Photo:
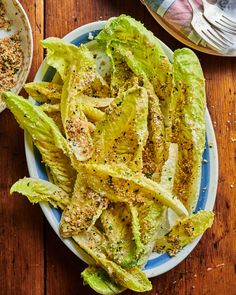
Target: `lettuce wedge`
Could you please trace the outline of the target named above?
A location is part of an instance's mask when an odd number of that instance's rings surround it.
[[[68,193],[71,193],[73,189],[75,178],[75,170],[71,166],[70,157],[70,151],[67,142],[52,119],[45,114],[40,108],[29,101],[17,95],[10,92],[6,92],[2,94],[8,108],[14,115],[21,128],[27,131],[31,136],[35,145],[42,155],[42,160],[50,170],[54,183]]]
[[[106,251],[109,258],[121,266],[125,268],[129,268],[137,264],[136,249],[136,244],[133,238],[133,233],[132,229],[130,225],[132,221],[132,217],[129,209],[125,203],[113,203],[105,210],[101,216],[101,221],[102,231],[107,241]]]
[[[112,279],[115,283],[119,285],[137,292],[143,292],[151,290],[152,286],[150,282],[145,275],[139,268],[135,267],[125,269],[120,266],[107,258],[105,253],[103,249],[103,246],[106,242],[104,238],[100,232],[96,228],[92,228],[89,232],[85,232],[73,237],[73,238],[79,246],[95,260],[96,265],[102,267]]]
[[[98,193],[88,188],[82,178],[78,173],[74,188],[74,191],[70,202],[63,212],[60,223],[60,233],[63,238],[70,237],[84,231],[89,231],[90,229],[95,223],[102,213],[108,206],[108,200],[104,197]]]
[[[157,239],[155,249],[158,252],[163,252],[167,251],[169,255],[173,256],[178,252],[185,246],[190,243],[196,238],[200,235],[204,233],[208,228],[212,226],[213,221],[214,217],[214,213],[210,211],[199,210],[196,214],[193,214],[181,220],[175,225],[171,229],[171,230],[168,234]]]
[[[26,196],[31,203],[35,203],[47,201],[48,202],[53,206],[55,207],[59,207],[60,209],[64,210],[66,206],[70,203],[70,196],[64,191],[57,186],[53,184],[52,183],[41,179],[35,178],[28,178],[24,178],[19,180],[13,185],[12,186],[10,190],[10,193],[16,192]]]
[[[70,72],[63,86],[61,101],[61,111],[62,121],[67,139],[75,157],[79,161],[85,161],[91,157],[93,153],[93,144],[89,127],[89,123],[81,107],[81,103],[77,101],[76,96],[79,92],[79,89],[77,89],[77,81],[78,77],[77,72],[77,65],[73,64],[70,69]]]
[[[104,194],[108,198],[113,201],[119,201],[131,203],[134,202],[144,202],[148,199],[154,199],[164,205],[172,209],[180,216],[187,216],[188,212],[182,203],[167,190],[160,185],[150,179],[146,178],[143,174],[134,172],[130,169],[123,165],[114,165],[92,164],[85,164],[82,169],[86,176],[85,176],[89,187],[90,187],[94,190]]]
[[[72,44],[66,42],[58,38],[52,37],[43,40],[39,42],[43,47],[47,49],[47,53],[46,60],[47,64],[51,66],[57,70],[61,77],[64,82],[69,72],[70,67],[75,61],[84,63],[82,64],[88,68],[94,66],[93,60],[90,58],[91,54],[85,46],[80,46],[80,48]]]
[[[154,248],[157,238],[167,233],[170,228],[170,224],[168,218],[168,213],[171,209],[156,202],[152,200],[149,200],[142,204],[139,204],[138,209],[138,215],[140,230],[141,241],[143,245],[144,250],[140,258],[137,265],[144,266],[147,260]],[[168,158],[164,164],[161,173],[160,182],[159,184],[164,188],[173,194],[174,180],[175,176],[177,167],[178,153],[178,148],[177,144],[170,143],[169,145]],[[177,219],[179,217],[176,215]]]
[[[128,166],[135,170],[139,170],[142,169],[142,152],[148,136],[147,124],[148,106],[148,99],[146,90],[141,87],[133,87],[123,94],[123,96],[119,98],[119,101],[112,112],[105,117],[102,121],[97,123],[93,136],[93,142],[95,149],[94,154],[90,162],[103,163],[108,163],[110,162],[115,163],[124,162]]]
[[[145,74],[146,76],[154,86],[155,91],[161,102],[162,111],[164,114],[170,99],[172,87],[172,66],[167,57],[159,40],[139,22],[129,16],[121,15],[119,17],[111,18],[107,23],[104,28],[95,39],[106,49],[117,51],[123,55],[128,60],[135,59],[136,65],[138,66],[130,68],[139,76]]]
[[[107,272],[100,267],[91,265],[86,268],[81,274],[82,277],[85,285],[88,285],[94,290],[98,293],[104,295],[113,295],[118,294],[124,291],[126,289],[125,288],[121,286],[116,284],[108,275]]]
[[[205,146],[205,131],[206,131],[204,115],[206,110],[205,87],[205,82],[201,66],[197,57],[190,49],[183,48],[174,52],[174,77],[177,88],[177,101],[172,128],[172,141],[177,143],[179,147],[179,157],[176,174],[174,191],[182,201],[190,213],[194,210],[199,192],[200,184],[202,160],[202,156]]]
[[[38,102],[42,103],[43,102],[51,101],[56,100],[60,100],[61,96],[62,86],[58,84],[51,82],[32,82],[24,85],[24,88],[29,95],[30,96]]]
[[[79,78],[77,82],[76,88],[78,92],[83,92],[85,95],[101,97],[109,97],[110,90],[107,84],[103,78],[97,73],[95,61],[92,54],[86,46],[82,44],[78,47],[72,44],[66,42],[58,38],[51,37],[39,42],[43,47],[47,49],[47,53],[46,60],[47,64],[55,68],[62,78],[63,82],[65,82],[67,77],[71,70],[71,65],[76,64],[77,66],[76,71]]]

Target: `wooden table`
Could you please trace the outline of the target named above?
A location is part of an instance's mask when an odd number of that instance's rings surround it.
[[[9,196],[9,188],[18,179],[28,174],[25,159],[23,137],[23,132],[19,128],[13,117],[7,110],[0,115],[0,294],[9,295],[39,295],[43,294],[52,295],[82,295],[95,294],[90,288],[84,287],[80,275],[86,265],[67,249],[50,227],[38,205],[33,206],[22,196]],[[236,58],[223,58],[197,53],[201,61],[206,76],[208,106],[214,124],[218,145],[220,172],[217,199],[215,210],[216,218],[212,229],[208,230],[197,247],[187,259],[171,271],[152,280],[154,290],[145,294],[153,295],[161,294],[170,295],[223,295],[236,295],[236,241],[235,232],[236,224],[235,216],[236,196],[236,104]],[[132,16],[141,21],[172,49],[178,48],[183,46],[162,29],[152,18],[141,3],[137,0],[86,0],[21,0],[31,22],[34,38],[34,51],[33,64],[28,81],[32,80],[43,58],[43,50],[38,45],[38,40],[51,36],[61,37],[81,25],[101,19],[105,19],[124,13]],[[126,295],[135,294],[127,290]]]

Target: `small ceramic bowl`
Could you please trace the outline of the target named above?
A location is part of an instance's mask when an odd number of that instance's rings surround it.
[[[10,31],[4,29],[0,29],[0,38],[4,38],[17,32],[19,32],[21,43],[22,50],[23,54],[23,63],[20,70],[18,74],[17,81],[16,85],[13,87],[12,91],[16,93],[20,92],[28,76],[31,67],[33,52],[33,43],[32,30],[27,15],[22,6],[17,0],[1,0],[5,8],[7,18],[11,20]],[[0,112],[5,109],[5,105],[0,100]]]

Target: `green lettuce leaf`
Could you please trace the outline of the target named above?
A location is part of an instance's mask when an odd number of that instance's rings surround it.
[[[93,144],[89,126],[89,122],[82,109],[81,104],[77,99],[76,96],[80,91],[76,88],[78,76],[77,73],[77,65],[73,64],[70,69],[70,72],[63,86],[61,100],[61,112],[62,120],[67,140],[72,151],[77,161],[85,161],[91,157],[93,153]]]
[[[143,246],[143,250],[138,260],[138,266],[143,267],[146,263],[155,246],[156,240],[159,235],[159,229],[165,221],[165,208],[162,204],[158,203],[153,200],[148,200],[144,202],[146,203],[141,203],[137,206],[138,216],[140,228],[140,233],[141,241]]]
[[[110,97],[93,97],[86,95],[78,95],[78,97],[77,99],[82,103],[86,105],[98,108],[103,108],[107,107],[113,102],[114,98]]]
[[[51,82],[32,82],[24,85],[24,88],[29,95],[35,100],[41,103],[49,101],[59,100],[61,99],[62,89],[62,85]],[[87,95],[78,95],[77,99],[86,105],[98,108],[103,108],[109,106],[114,99],[115,98],[109,97],[91,97]]]
[[[147,124],[148,106],[148,99],[146,90],[141,87],[133,87],[123,94],[113,111],[105,117],[102,121],[97,123],[93,136],[93,141],[95,149],[94,155],[90,162],[105,163],[111,162],[114,163],[124,162],[134,170],[138,170],[142,169],[142,152],[148,136]]]
[[[79,59],[75,59],[68,67],[69,72],[64,80],[65,82],[62,89],[61,102],[61,114],[66,136],[70,146],[77,161],[87,161],[92,155],[94,149],[89,126],[88,117],[94,121],[98,121],[103,119],[104,115],[102,111],[95,108],[90,104],[95,102],[95,98],[92,96],[100,96],[104,97],[103,95],[109,94],[108,86],[101,76],[96,71],[96,65],[92,54],[87,47],[81,45],[77,50],[80,57]],[[92,95],[91,99],[84,99],[84,97],[88,97]],[[99,100],[97,99],[97,105]],[[85,112],[87,114],[86,118]]]
[[[141,68],[134,55],[127,55],[127,49],[119,46],[113,51],[109,46],[107,49],[107,53],[110,57],[113,65],[112,70],[111,86],[114,93],[118,95],[131,88],[139,87],[142,84],[147,91],[148,97],[148,129],[149,133],[147,143],[143,152],[144,163],[143,172],[150,174],[155,174],[155,180],[159,181],[162,166],[166,157],[165,138],[164,120],[159,99],[155,92],[152,84],[147,77],[146,73]],[[128,146],[130,144],[126,141],[125,141]]]
[[[152,286],[150,282],[145,275],[139,268],[135,267],[125,269],[120,266],[107,258],[102,246],[106,243],[102,234],[94,227],[88,232],[83,232],[76,236],[73,236],[73,238],[79,246],[95,260],[96,265],[102,267],[112,279],[115,283],[119,285],[137,292],[143,292],[151,290]]]
[[[113,50],[112,51],[110,47],[107,47],[106,52],[106,53],[109,57],[111,62],[111,83],[110,81],[111,92],[114,97],[119,97],[123,93],[134,86],[141,86],[142,82],[138,80],[140,80],[134,73],[130,68],[123,57],[117,52]]]
[[[53,100],[60,100],[61,96],[62,86],[58,84],[50,82],[32,82],[24,85],[24,88],[26,91],[32,98],[41,103],[43,102],[47,102],[48,100],[52,101]]]
[[[170,226],[168,218],[168,213],[171,209],[164,206],[152,200],[148,200],[143,204],[138,205],[138,215],[140,227],[141,240],[144,246],[144,250],[139,260],[138,265],[143,266],[147,260],[154,248],[157,238],[161,236],[166,234],[169,230]],[[169,145],[168,158],[164,164],[161,173],[160,182],[159,184],[164,188],[170,192],[173,192],[174,182],[177,167],[178,155],[178,145],[171,143]],[[175,218],[178,218],[177,214]],[[174,212],[171,214],[175,214]]]
[[[123,287],[118,285],[108,276],[107,272],[100,267],[91,265],[86,268],[81,274],[82,277],[84,281],[84,284],[87,285],[87,284],[94,290],[98,293],[104,295],[113,295],[118,294],[124,291],[126,289]]]
[[[174,54],[174,77],[177,89],[177,101],[172,128],[172,141],[178,143],[179,147],[179,157],[176,177],[175,182],[175,193],[182,201],[190,213],[194,210],[199,193],[202,161],[202,156],[205,146],[205,130],[206,130],[204,117],[206,109],[205,90],[205,83],[203,74],[200,63],[196,55],[189,49],[184,48],[180,50],[176,50]]]
[[[45,114],[40,108],[29,101],[17,95],[10,92],[6,92],[2,94],[8,108],[14,115],[21,128],[27,131],[31,136],[35,145],[42,155],[42,159],[46,166],[50,168],[51,175],[55,184],[68,193],[71,193],[73,189],[75,178],[75,170],[71,167],[71,163],[69,158],[70,152],[67,142],[52,119]]]
[[[93,59],[91,59],[91,53],[86,46],[82,45],[78,47],[72,44],[66,42],[58,38],[52,37],[43,40],[39,42],[43,47],[47,49],[47,53],[46,60],[47,64],[55,68],[59,73],[64,82],[67,76],[70,71],[69,70],[71,66],[75,61],[82,64],[87,67],[94,67]]]
[[[157,239],[155,249],[158,253],[159,252],[167,251],[170,256],[175,255],[179,251],[186,245],[190,243],[205,231],[212,226],[213,221],[214,217],[214,213],[210,211],[204,211],[202,210],[179,221],[171,230],[168,234]]]
[[[144,250],[144,246],[142,242],[141,236],[141,232],[140,223],[138,216],[138,210],[137,205],[129,205],[129,207],[131,214],[131,226],[133,237],[133,239],[135,243],[136,249],[136,254],[135,252],[136,258],[136,259],[140,257]]]
[[[169,149],[168,153],[169,157],[168,158],[165,162],[162,169],[161,174],[160,185],[161,185],[171,192],[173,191],[174,185],[174,181],[176,173],[178,160],[178,145],[175,143],[170,143],[169,145]]]
[[[86,46],[82,44],[78,47],[72,44],[66,42],[58,38],[51,37],[39,42],[43,47],[47,49],[47,54],[46,58],[47,64],[55,68],[60,75],[64,83],[71,70],[72,65],[76,64],[76,72],[78,75],[78,79],[76,87],[76,90],[90,96],[105,97],[109,97],[110,90],[107,84],[101,76],[97,73],[95,61],[92,53]]]
[[[47,113],[60,112],[60,105],[59,103],[53,104],[48,103],[44,103],[40,105],[39,108],[45,112]]]
[[[108,206],[108,200],[100,194],[88,188],[82,178],[78,173],[74,188],[74,191],[70,202],[63,212],[60,222],[60,233],[63,238],[70,237],[79,233],[83,231],[89,231],[90,229],[95,223],[102,213]]]
[[[165,131],[162,112],[161,112],[159,100],[155,93],[152,85],[149,81],[145,79],[144,85],[147,90],[148,94],[148,105],[149,103],[148,110],[149,111],[148,118],[148,129],[149,133],[147,142],[145,147],[143,151],[143,174],[150,175],[152,179],[159,183],[160,179],[160,173],[166,157],[167,157],[167,149],[165,141]]]
[[[80,107],[83,112],[89,121],[94,122],[96,122],[103,121],[105,118],[106,117],[105,112],[104,112],[100,110],[95,107],[92,106],[87,103],[85,103],[81,102]]]
[[[123,165],[84,164],[82,169],[85,175],[88,186],[94,190],[103,194],[112,201],[133,202],[145,202],[146,199],[154,199],[164,205],[172,209],[180,216],[187,216],[188,212],[182,203],[167,190],[156,182],[149,179],[140,173],[136,173],[130,169]]]
[[[97,122],[105,119],[105,113],[92,105],[102,105],[106,104],[105,100],[100,102],[96,102],[97,98],[94,98],[95,102],[91,102],[91,100],[87,100],[85,97],[85,100],[81,99],[80,101],[78,97],[77,103],[78,101],[80,106],[80,107],[85,115],[86,115],[87,119],[92,122]],[[48,103],[44,103],[40,105],[40,107],[43,111],[47,113],[60,112],[60,104],[58,103],[52,104]],[[100,99],[101,98],[97,99],[100,100]]]
[[[136,244],[133,238],[132,227],[131,229],[130,225],[132,221],[132,217],[129,209],[127,205],[123,203],[114,203],[109,205],[108,209],[103,212],[101,216],[101,223],[102,231],[107,241],[107,245],[105,249],[109,258],[121,266],[125,268],[129,268],[136,265],[137,261],[136,256]]]
[[[13,185],[12,186],[10,190],[10,193],[16,192],[26,196],[31,203],[35,203],[47,201],[48,202],[55,207],[59,207],[63,210],[70,202],[70,197],[66,192],[50,182],[36,178],[28,178],[24,178],[19,180]]]
[[[159,40],[139,22],[129,16],[121,15],[119,17],[111,18],[96,38],[97,41],[109,50],[113,50],[119,53],[126,58],[127,63],[135,74],[138,76],[142,76],[145,74],[152,84],[158,97],[160,98],[162,111],[165,115],[169,102],[172,89],[172,66],[167,57]],[[132,65],[132,62],[128,62],[130,60],[135,60],[136,66]]]

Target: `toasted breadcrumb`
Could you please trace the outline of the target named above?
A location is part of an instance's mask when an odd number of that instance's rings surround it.
[[[17,79],[17,74],[19,71],[23,62],[23,54],[21,46],[19,34],[17,33],[9,37],[4,38],[0,40],[0,92],[11,89],[15,86]]]

